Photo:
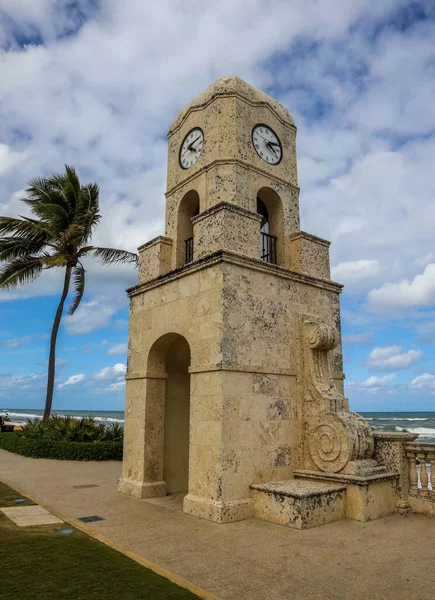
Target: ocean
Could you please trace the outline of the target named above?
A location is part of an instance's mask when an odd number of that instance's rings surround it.
[[[435,443],[435,412],[360,412],[368,421],[373,429],[379,431],[406,431],[419,434],[419,440],[427,442]],[[71,415],[78,418],[85,415],[92,415],[96,420],[106,424],[115,423],[124,424],[124,411],[88,411],[66,410],[54,410],[55,413],[61,415]],[[0,415],[7,412],[12,422],[25,423],[28,418],[33,419],[42,417],[43,411],[35,409],[16,409],[0,408]]]

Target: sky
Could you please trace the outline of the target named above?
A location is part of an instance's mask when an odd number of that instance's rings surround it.
[[[167,0],[0,0],[0,216],[26,214],[20,200],[29,179],[62,171],[65,163],[75,166],[83,183],[99,183],[102,220],[93,238],[95,244],[132,250],[164,231],[167,131],[176,114],[219,76],[236,75],[276,98],[291,112],[298,128],[297,142],[302,230],[331,240],[332,279],[346,285],[341,296],[345,389],[352,411],[435,411],[435,3],[431,0],[351,0],[222,0],[215,2]],[[59,335],[54,409],[123,410],[129,303],[124,289],[136,282],[138,273],[130,266],[106,268],[87,262],[87,292],[75,316],[64,318]],[[60,294],[62,274],[53,269],[28,286],[0,293],[0,408],[44,408],[49,332]]]

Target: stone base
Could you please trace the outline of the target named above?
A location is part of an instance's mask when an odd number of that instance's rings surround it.
[[[243,520],[253,516],[253,509],[252,500],[249,498],[241,500],[225,502],[210,500],[189,494],[184,498],[183,505],[183,511],[189,514],[218,523],[224,523]]]
[[[139,482],[121,477],[118,482],[118,492],[135,497],[136,498],[143,499],[159,497],[167,495],[166,484],[164,481],[152,482]]]
[[[408,499],[410,510],[417,513],[435,517],[435,497],[432,493],[419,490],[418,492],[410,494]]]
[[[341,472],[343,474],[350,475],[354,475],[364,477],[386,473],[387,471],[386,467],[378,464],[376,460],[370,459],[364,459],[362,460],[354,461],[350,461],[346,466]]]
[[[343,519],[345,515],[345,503],[346,485],[293,479],[293,480],[250,485],[253,492],[254,514],[258,518],[297,529],[304,529],[314,527]]]
[[[343,474],[339,473],[331,474],[322,472],[302,470],[298,470],[293,473],[298,480],[323,481],[339,483],[346,485],[345,504],[345,514],[346,518],[363,522],[374,520],[391,514],[396,511],[397,495],[396,491],[397,481],[399,477],[399,473],[387,473],[363,477]]]

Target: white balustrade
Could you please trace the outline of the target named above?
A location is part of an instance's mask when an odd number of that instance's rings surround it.
[[[435,499],[435,444],[423,443],[406,444],[406,452],[409,463],[409,472],[410,494],[417,494],[431,497]]]

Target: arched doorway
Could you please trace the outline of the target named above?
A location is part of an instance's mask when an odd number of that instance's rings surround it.
[[[189,435],[190,413],[190,376],[188,371],[190,364],[190,350],[189,345],[185,338],[178,334],[171,333],[163,336],[156,341],[150,351],[148,362],[148,369],[151,376],[161,379],[164,383],[154,390],[153,398],[146,398],[163,420],[162,427],[156,427],[155,435],[162,438],[159,445],[162,456],[155,458],[163,463],[163,479],[166,483],[167,493],[188,492],[189,464]]]

